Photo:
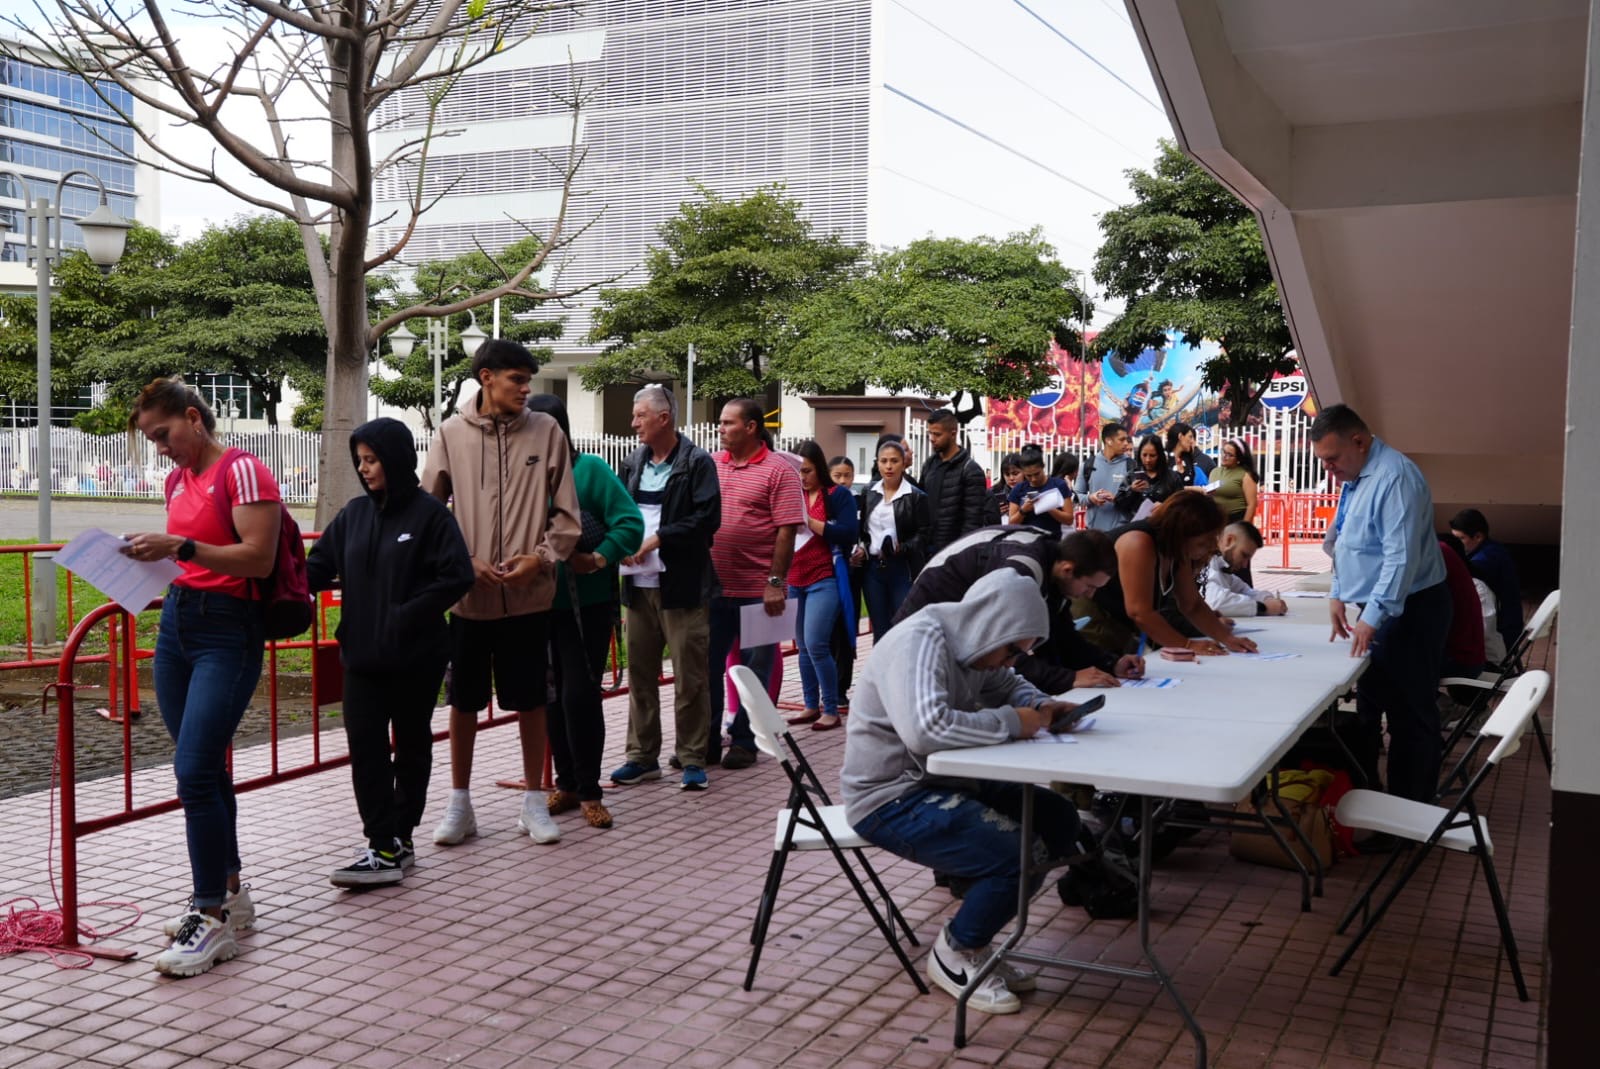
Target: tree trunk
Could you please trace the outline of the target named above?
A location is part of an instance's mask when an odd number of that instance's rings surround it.
[[[326,50],[330,63],[329,107],[333,130],[331,152],[333,180],[348,184],[356,195],[353,209],[336,211],[329,246],[332,320],[330,324],[315,523],[319,530],[325,528],[343,504],[361,493],[360,480],[349,458],[350,433],[364,420],[368,402],[368,375],[371,344],[365,281],[365,255],[372,213],[371,168],[361,165],[366,153],[366,122],[358,122],[359,102],[352,99],[366,82],[360,50],[335,41]]]

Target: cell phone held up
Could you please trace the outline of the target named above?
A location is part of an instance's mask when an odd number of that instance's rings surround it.
[[[1105,703],[1105,695],[1099,695],[1076,706],[1071,710],[1060,715],[1049,725],[1048,731],[1053,734],[1060,734],[1069,732],[1085,717],[1101,709]]]

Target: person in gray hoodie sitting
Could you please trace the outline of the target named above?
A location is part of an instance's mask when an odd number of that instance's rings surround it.
[[[876,645],[855,687],[841,779],[846,818],[862,837],[891,853],[971,881],[958,912],[940,933],[928,958],[929,977],[941,988],[959,997],[970,975],[987,961],[994,936],[1016,915],[1020,877],[1020,816],[1024,790],[1035,791],[1034,892],[1051,864],[1063,864],[1078,854],[1079,818],[1070,800],[1046,790],[1026,785],[930,777],[925,758],[935,751],[1001,743],[1032,736],[1073,705],[1051,699],[1013,671],[1013,662],[1049,633],[1048,611],[1037,584],[1007,569],[980,578],[958,603],[932,604],[901,621]],[[971,1009],[994,1014],[1016,1013],[1021,1005],[1015,993],[1034,989],[1036,977],[1001,962],[969,999]]]

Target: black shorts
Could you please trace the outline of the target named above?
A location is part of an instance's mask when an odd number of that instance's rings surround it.
[[[548,701],[547,652],[550,613],[542,612],[491,620],[472,620],[451,614],[449,631],[451,662],[447,699],[452,708],[477,713],[489,705],[492,675],[493,690],[501,709],[520,712],[546,707]]]

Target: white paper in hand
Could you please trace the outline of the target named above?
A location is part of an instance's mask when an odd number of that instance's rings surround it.
[[[741,607],[740,650],[749,650],[794,639],[798,612],[798,600],[790,598],[786,600],[783,614],[778,616],[767,615],[764,603],[759,602]]]
[[[639,559],[638,563],[632,564],[623,563],[619,565],[619,574],[627,576],[650,575],[658,574],[664,571],[658,550],[652,550]]]
[[[1035,514],[1041,514],[1062,508],[1065,503],[1064,495],[1057,489],[1051,488],[1040,493],[1033,501],[1033,510]]]
[[[91,527],[72,539],[55,558],[55,563],[69,570],[129,612],[139,613],[182,573],[182,568],[174,560],[138,561],[124,555],[121,551],[128,543],[122,538]]]

